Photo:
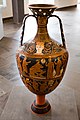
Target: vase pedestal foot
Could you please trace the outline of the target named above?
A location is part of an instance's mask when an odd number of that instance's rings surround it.
[[[45,101],[45,96],[43,95],[42,97],[41,95],[36,97],[38,98],[35,100],[34,101],[32,105],[31,106],[32,111],[37,114],[44,114],[48,112],[50,112],[48,111],[52,108],[51,107],[48,101],[46,99]]]

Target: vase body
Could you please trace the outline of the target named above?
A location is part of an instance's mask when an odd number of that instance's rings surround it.
[[[21,45],[18,50],[16,54],[17,63],[22,80],[26,87],[32,92],[37,95],[37,99],[32,106],[38,105],[40,105],[36,107],[44,106],[44,104],[47,104],[49,108],[47,111],[45,110],[41,111],[43,112],[36,112],[37,113],[42,114],[48,112],[50,110],[50,106],[48,102],[46,101],[44,96],[49,93],[51,92],[58,86],[62,79],[66,69],[68,58],[68,53],[66,49],[63,33],[63,31],[60,33],[62,33],[63,43],[62,45],[54,40],[51,39],[47,31],[47,25],[49,17],[56,17],[51,15],[56,8],[54,5],[45,5],[39,4],[41,5],[37,5],[33,4],[35,5],[29,5],[29,7],[33,13],[31,16],[35,17],[36,21],[37,19],[38,28],[36,36],[29,42],[27,42],[23,44],[23,38],[21,41]],[[33,106],[32,108],[33,112],[38,111],[33,109],[36,109]],[[24,30],[25,26],[23,25],[23,32]],[[25,19],[23,23],[24,24],[25,23]],[[22,38],[24,34],[23,34],[24,32],[22,34]],[[30,15],[26,17],[30,17]]]

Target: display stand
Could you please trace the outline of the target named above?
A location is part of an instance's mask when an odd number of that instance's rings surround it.
[[[35,97],[32,93],[27,90],[26,87],[22,86],[16,86],[12,91],[9,97],[8,101],[2,114],[0,120],[79,120],[78,117],[77,109],[74,93],[74,91],[70,88],[63,86],[59,86],[55,91],[48,95],[47,95],[46,99],[50,101],[51,107],[52,105],[50,112],[46,113],[48,114],[40,115],[40,116],[31,112],[31,110],[30,106],[33,101]]]
[[[54,4],[59,8],[69,7],[74,6],[76,6],[78,4],[78,0],[54,0]]]
[[[0,40],[3,38],[4,34],[3,26],[2,15],[2,10],[5,6],[6,8],[6,0],[1,0],[0,3]]]

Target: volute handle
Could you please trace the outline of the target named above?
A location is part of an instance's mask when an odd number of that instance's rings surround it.
[[[49,19],[50,17],[54,17],[58,18],[60,26],[61,35],[63,47],[66,49],[65,38],[64,36],[62,23],[61,19],[56,15],[51,15],[47,18]]]
[[[25,28],[26,19],[30,17],[35,17],[36,19],[36,16],[34,15],[29,15],[28,13],[28,15],[24,17],[23,22],[22,32],[21,41],[21,47],[23,44],[23,40]]]

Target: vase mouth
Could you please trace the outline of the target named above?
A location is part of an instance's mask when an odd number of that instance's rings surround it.
[[[51,15],[54,11],[54,10],[58,8],[54,5],[52,4],[31,4],[28,6],[31,11],[32,11],[34,15],[39,16],[47,16]]]
[[[51,4],[31,4],[28,6],[29,8],[40,9],[38,8],[45,9],[56,9],[57,7],[55,5]]]

